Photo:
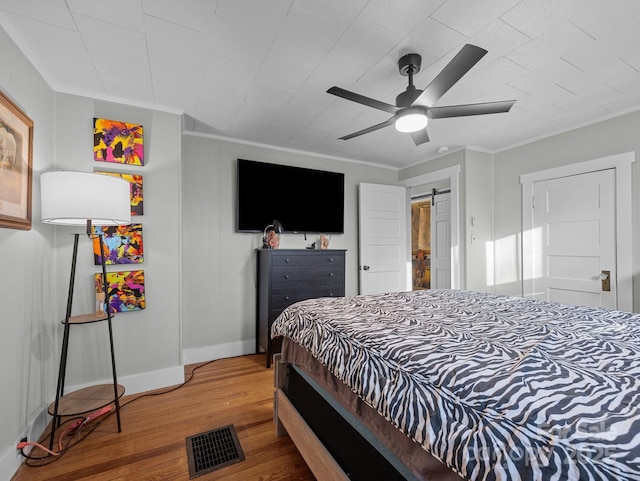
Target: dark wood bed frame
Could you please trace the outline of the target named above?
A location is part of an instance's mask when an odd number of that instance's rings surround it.
[[[276,425],[276,432],[278,436],[289,435],[301,454],[303,458],[318,481],[331,480],[349,480],[347,475],[308,425],[302,416],[291,402],[286,393],[288,386],[288,364],[280,361],[280,355],[276,353],[274,367],[275,384],[274,401],[274,421]]]
[[[397,470],[399,461],[388,453],[384,454],[326,401],[316,388],[312,386],[289,364],[282,361],[277,353],[274,357],[274,418],[277,436],[288,434],[318,481],[384,479],[389,481],[415,479],[411,474],[407,477],[408,468]]]

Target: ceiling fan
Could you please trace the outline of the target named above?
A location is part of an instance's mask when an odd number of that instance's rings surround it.
[[[397,96],[395,106],[334,86],[326,91],[330,94],[393,114],[393,116],[384,122],[339,138],[346,140],[395,124],[397,131],[410,133],[416,145],[430,141],[426,128],[429,119],[435,119],[508,112],[516,100],[434,107],[434,104],[486,54],[487,50],[467,43],[424,90],[416,89],[413,83],[413,76],[421,69],[421,55],[414,53],[406,54],[398,60],[400,74],[408,77],[409,84],[406,90]]]

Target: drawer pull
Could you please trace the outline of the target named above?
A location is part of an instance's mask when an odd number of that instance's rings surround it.
[[[289,263],[290,261],[289,257],[288,259],[287,257],[285,260],[285,263]]]
[[[285,274],[284,278],[287,279],[291,278],[290,277],[290,275],[289,274]]]
[[[287,301],[291,298],[289,296],[285,296],[285,300],[287,300]]]
[[[333,273],[329,273],[329,277],[334,277],[334,274]]]
[[[330,263],[334,262],[334,259],[333,258],[329,258],[329,262],[332,262]]]

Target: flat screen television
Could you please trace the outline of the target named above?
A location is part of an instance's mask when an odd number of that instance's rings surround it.
[[[263,232],[265,228],[276,220],[282,224],[284,232],[293,233],[344,233],[344,174],[340,173],[243,159],[237,159],[237,232]]]

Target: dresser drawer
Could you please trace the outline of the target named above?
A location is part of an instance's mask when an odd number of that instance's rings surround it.
[[[344,284],[333,284],[333,285],[306,287],[274,288],[271,293],[271,301],[270,306],[272,310],[279,309],[281,310],[290,305],[296,302],[303,300],[322,297],[335,297],[344,296]]]
[[[304,266],[298,265],[296,266],[283,266],[273,267],[271,276],[272,288],[278,288],[288,286],[294,286],[300,283],[304,283],[311,286],[321,284],[344,283],[344,270],[342,266],[321,265],[315,266]]]
[[[344,254],[330,254],[319,251],[310,251],[308,255],[297,254],[275,255],[273,257],[273,267],[275,268],[281,266],[311,266],[334,265],[344,267]]]

